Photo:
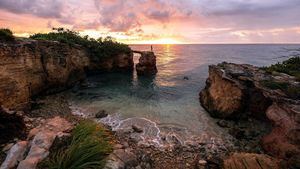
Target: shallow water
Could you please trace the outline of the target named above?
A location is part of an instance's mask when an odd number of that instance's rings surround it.
[[[208,75],[208,65],[223,62],[245,63],[260,66],[264,66],[272,64],[285,59],[283,56],[289,53],[286,49],[292,49],[299,48],[300,45],[153,45],[154,51],[157,56],[157,61],[158,73],[154,78],[137,77],[135,71],[132,75],[117,73],[103,74],[95,76],[89,78],[90,86],[70,95],[70,101],[73,111],[79,113],[86,115],[94,114],[100,110],[105,110],[111,115],[99,121],[110,125],[115,130],[119,130],[130,129],[133,124],[143,128],[144,132],[135,136],[143,143],[148,143],[161,146],[175,142],[185,143],[196,140],[203,142],[217,142],[221,144],[230,143],[232,138],[219,127],[215,123],[215,119],[210,118],[208,114],[201,106],[199,102],[199,92],[205,85],[205,81]],[[131,47],[136,50],[150,50],[150,45],[136,45]],[[139,56],[137,55],[134,60],[137,64]],[[183,78],[188,76],[188,80]]]

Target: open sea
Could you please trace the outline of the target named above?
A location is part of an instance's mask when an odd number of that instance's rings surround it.
[[[113,130],[122,130],[131,128],[134,125],[143,128],[143,133],[133,136],[139,139],[141,143],[161,146],[165,146],[174,142],[174,138],[181,143],[185,144],[196,140],[204,142],[214,142],[222,144],[228,143],[232,139],[230,135],[223,131],[223,129],[216,125],[216,119],[212,119],[199,103],[199,93],[205,86],[205,82],[208,75],[208,65],[220,63],[224,61],[229,62],[251,64],[257,66],[267,66],[286,59],[286,56],[294,53],[289,49],[295,49],[300,48],[300,45],[263,45],[261,44],[257,45],[152,45],[157,58],[158,73],[154,78],[137,77],[136,72],[130,75],[119,73],[102,74],[95,76],[89,77],[89,87],[80,90],[79,94],[70,92],[69,100],[74,113],[86,116],[91,115],[101,110],[108,112],[109,116],[98,121],[111,126]],[[150,50],[150,45],[132,45],[131,48],[135,50]],[[138,63],[139,55],[134,55],[134,62]],[[184,78],[188,76],[188,80]]]

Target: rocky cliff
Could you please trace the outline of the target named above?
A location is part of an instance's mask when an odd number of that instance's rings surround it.
[[[132,54],[120,54],[117,56],[102,59],[94,63],[89,54],[85,48],[78,46],[71,46],[67,44],[51,41],[19,40],[11,43],[0,43],[0,105],[7,108],[20,110],[29,106],[30,98],[44,91],[55,91],[67,88],[85,79],[85,71],[90,69],[95,70],[97,69],[106,71],[123,69],[124,70],[132,70],[133,64]]]
[[[218,65],[211,65],[209,68],[209,78],[207,79],[206,86],[200,93],[200,101],[205,109],[214,117],[238,120],[242,118],[253,117],[259,119],[263,122],[271,121],[272,125],[272,131],[262,138],[262,147],[270,154],[277,157],[288,160],[291,164],[297,159],[299,159],[300,149],[300,104],[299,97],[300,83],[293,77],[286,74],[278,73],[272,74],[268,73],[262,69],[249,65],[243,65],[228,63],[223,63]]]

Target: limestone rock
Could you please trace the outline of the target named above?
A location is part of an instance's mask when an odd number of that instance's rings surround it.
[[[0,104],[8,108],[17,109],[22,109],[27,108],[31,97],[36,95],[45,90],[59,90],[71,86],[85,78],[84,68],[89,65],[89,59],[88,54],[84,48],[80,47],[72,47],[67,44],[57,42],[49,41],[19,40],[13,43],[0,43]]]
[[[56,137],[62,136],[64,132],[69,132],[72,128],[73,127],[69,122],[64,119],[59,117],[57,117],[50,119],[46,120],[45,124],[44,124],[37,128],[38,132],[30,132],[32,133],[36,133],[36,134],[30,144],[30,149],[25,159],[20,162],[17,168],[18,169],[35,169],[38,163],[48,156],[50,147],[51,147]]]
[[[8,151],[7,156],[5,160],[2,164],[0,168],[1,169],[11,169],[15,167],[19,162],[20,161],[24,158],[25,153],[28,147],[28,141],[21,141],[17,143]]]
[[[223,168],[226,169],[270,169],[280,169],[279,161],[276,160],[269,156],[260,154],[242,153],[234,153],[234,154],[229,157],[229,158],[224,160],[224,164]]]
[[[296,97],[292,96],[286,91],[282,89],[273,89],[265,85],[264,82],[279,83],[284,83],[295,88],[300,88],[300,83],[295,80],[295,78],[281,73],[276,75],[270,74],[259,68],[250,65],[227,63],[222,63],[218,65],[213,65],[209,67],[209,78],[207,79],[206,86],[200,93],[200,101],[202,105],[213,117],[224,118],[229,118],[237,120],[241,118],[255,118],[260,120],[263,122],[272,121],[272,132],[263,137],[262,142],[262,147],[271,155],[287,160],[300,155],[300,135],[299,131],[300,125],[300,100]],[[244,138],[244,131],[235,130],[234,132],[238,138]]]
[[[139,62],[136,66],[136,70],[138,75],[155,75],[157,72],[156,61],[156,57],[153,52],[141,52],[141,58],[140,56]]]

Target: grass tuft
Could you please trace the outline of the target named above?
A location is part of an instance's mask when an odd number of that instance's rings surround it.
[[[70,144],[66,147],[60,149],[55,152],[51,153],[48,159],[42,166],[46,168],[53,169],[94,169],[103,168],[105,164],[105,159],[113,150],[111,142],[112,140],[110,133],[93,121],[86,120],[81,122],[74,128],[72,132],[72,136],[70,140]]]

